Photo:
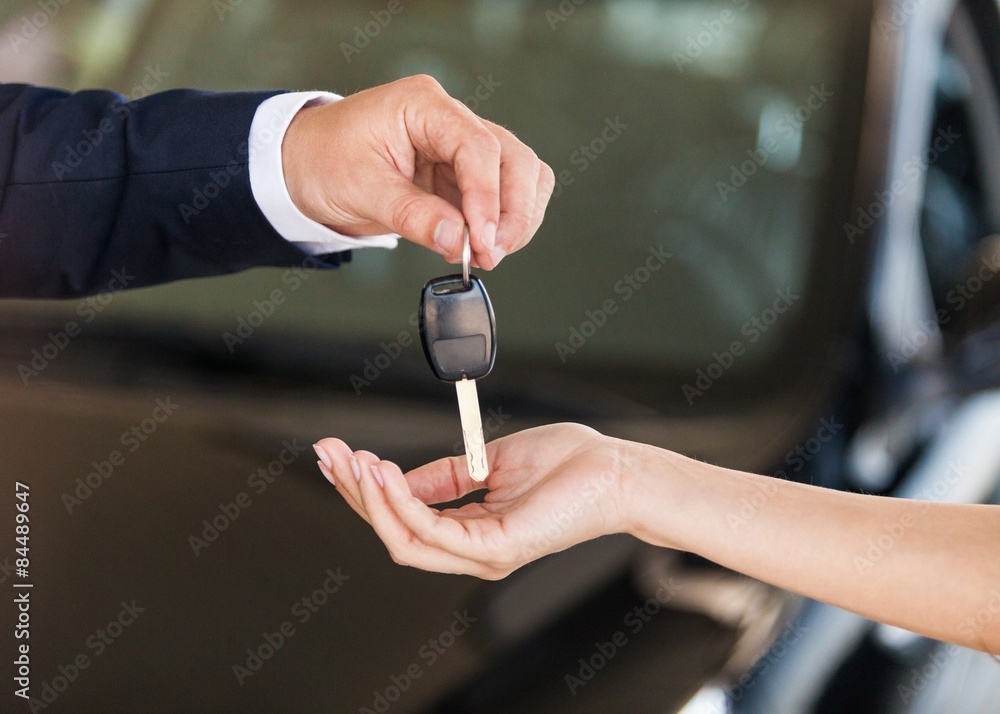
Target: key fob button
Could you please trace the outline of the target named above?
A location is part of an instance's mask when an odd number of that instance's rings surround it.
[[[449,374],[457,373],[462,375],[465,365],[473,364],[477,365],[484,364],[487,359],[487,340],[482,334],[448,339],[437,339],[431,346],[434,360],[442,372]]]

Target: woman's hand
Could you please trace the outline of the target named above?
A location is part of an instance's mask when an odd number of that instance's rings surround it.
[[[935,503],[843,492],[712,466],[663,449],[612,439],[583,426],[562,424],[523,431],[486,445],[493,469],[486,482],[490,489],[483,503],[437,511],[424,504],[449,501],[483,486],[468,478],[464,456],[443,459],[403,475],[396,466],[364,451],[354,454],[338,439],[325,439],[317,447],[325,472],[353,507],[371,523],[397,562],[430,570],[498,579],[536,558],[601,535],[624,531],[652,544],[691,552],[754,578],[926,636],[994,653],[1000,652],[1000,558],[1000,506]]]
[[[529,430],[486,444],[492,471],[484,485],[469,478],[465,456],[446,457],[405,474],[394,464],[365,451],[354,452],[340,439],[324,439],[316,445],[320,468],[356,512],[369,522],[384,542],[395,562],[437,572],[471,574],[486,579],[499,579],[532,560],[599,536],[624,531],[627,525],[623,507],[622,478],[631,461],[629,443],[606,437],[586,426],[559,424]],[[438,511],[426,505],[452,501],[485,486],[490,488],[483,502]]]
[[[305,215],[343,233],[357,236],[395,232],[456,262],[461,260],[464,226],[468,222],[474,259],[479,268],[492,269],[504,256],[526,245],[541,224],[554,184],[554,172],[508,130],[481,118],[445,92],[433,78],[418,75],[366,90],[329,104],[301,110],[289,126],[282,147],[285,181],[293,201]]]

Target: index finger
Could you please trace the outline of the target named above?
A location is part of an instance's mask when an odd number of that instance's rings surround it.
[[[405,120],[411,142],[416,150],[427,158],[449,164],[454,170],[458,187],[462,197],[462,212],[470,228],[471,243],[479,263],[483,264],[483,257],[494,251],[500,215],[501,142],[468,107],[448,95],[434,79],[428,77],[424,80],[428,85],[429,99],[423,102],[414,102],[408,105]]]

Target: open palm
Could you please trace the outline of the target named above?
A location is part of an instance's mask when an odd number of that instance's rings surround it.
[[[469,477],[464,456],[444,458],[403,474],[396,465],[365,451],[353,452],[339,439],[323,439],[317,446],[321,469],[354,509],[372,525],[397,563],[443,572],[472,574],[487,579],[499,579],[531,560],[595,537],[624,530],[619,486],[628,461],[622,443],[581,425],[559,424],[524,431],[486,444],[492,470],[485,484],[490,489],[482,501],[440,511],[427,505],[452,501],[484,486]]]

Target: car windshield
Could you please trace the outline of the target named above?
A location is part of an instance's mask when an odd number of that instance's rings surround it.
[[[498,332],[498,362],[614,377],[616,366],[658,377],[674,401],[691,403],[679,387],[715,363],[737,382],[773,362],[805,322],[813,274],[822,268],[822,244],[834,230],[824,218],[830,200],[848,186],[837,174],[842,126],[858,104],[845,87],[845,58],[859,33],[845,14],[823,3],[792,1],[659,2],[652,0],[394,2],[327,3],[283,0],[107,3],[68,6],[49,24],[64,49],[52,76],[67,87],[108,85],[132,97],[169,87],[327,89],[345,94],[411,74],[428,73],[479,114],[511,129],[555,169],[558,184],[544,224],[532,244],[483,277],[493,300]],[[455,268],[404,240],[396,250],[364,249],[341,270],[297,276],[274,268],[116,295],[95,323],[104,332],[131,326],[178,329],[227,354],[270,343],[288,349],[361,349],[338,377],[347,388],[380,344],[388,346],[406,332],[405,360],[422,360],[413,320],[423,282]],[[78,304],[7,302],[0,314],[56,323],[78,313]],[[284,297],[244,344],[226,341],[276,290]],[[3,13],[7,28],[16,27],[33,3],[11,3]]]

